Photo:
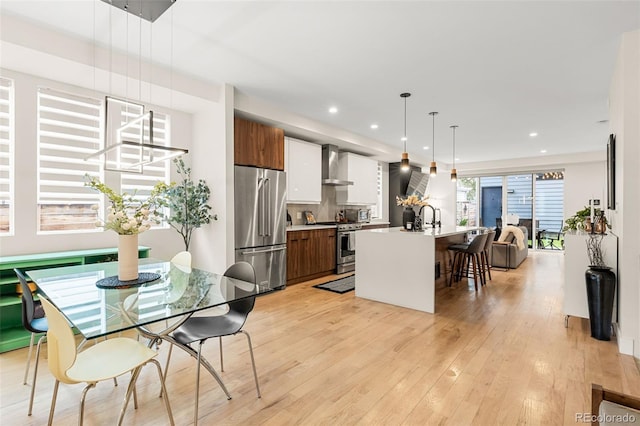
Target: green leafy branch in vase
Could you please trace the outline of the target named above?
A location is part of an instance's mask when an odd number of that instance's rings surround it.
[[[173,160],[181,177],[181,180],[172,184],[166,191],[167,204],[171,211],[170,215],[167,219],[170,225],[182,236],[185,246],[185,250],[188,252],[193,231],[203,225],[208,224],[213,220],[217,220],[217,215],[211,213],[212,208],[208,203],[210,196],[210,190],[205,181],[201,179],[196,183],[191,179],[191,168],[186,166],[181,157]]]

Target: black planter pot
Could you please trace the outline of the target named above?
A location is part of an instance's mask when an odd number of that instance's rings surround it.
[[[403,213],[403,225],[404,229],[408,229],[407,223],[411,223],[411,229],[409,230],[413,230],[415,221],[416,214],[413,208],[408,206],[404,208]]]
[[[595,339],[607,341],[611,339],[611,330],[613,306],[616,284],[616,277],[609,267],[590,266],[585,275],[587,293],[591,335]]]

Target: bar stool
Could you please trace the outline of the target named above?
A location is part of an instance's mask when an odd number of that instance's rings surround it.
[[[489,276],[489,280],[492,280],[491,273],[490,255],[492,251],[492,246],[495,238],[496,232],[495,230],[491,230],[487,233],[487,237],[481,256],[481,267],[485,284],[486,282],[486,278],[485,274]]]
[[[450,285],[452,285],[454,273],[458,282],[465,275],[468,279],[469,269],[469,264],[471,262],[475,289],[477,292],[478,286],[477,287],[478,277],[481,281],[481,285],[484,285],[484,276],[482,267],[481,254],[483,251],[489,234],[479,234],[468,244],[458,244],[450,245],[447,249],[454,251],[454,259],[452,267],[452,272]]]

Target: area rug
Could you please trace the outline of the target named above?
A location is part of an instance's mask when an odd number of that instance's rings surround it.
[[[313,286],[313,287],[334,292],[341,294],[351,291],[355,289],[355,274],[335,280]]]

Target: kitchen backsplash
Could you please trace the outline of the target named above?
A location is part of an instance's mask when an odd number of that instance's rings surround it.
[[[312,211],[316,220],[321,222],[334,221],[337,212],[351,206],[339,205],[336,202],[336,186],[322,185],[322,200],[321,204],[287,204],[287,209],[292,219],[292,225],[305,225],[305,220],[303,211]],[[297,213],[301,213],[299,220]]]

